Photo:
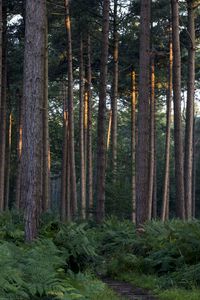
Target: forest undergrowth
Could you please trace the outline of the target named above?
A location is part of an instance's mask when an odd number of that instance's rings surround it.
[[[39,238],[31,244],[24,244],[23,217],[13,212],[6,212],[0,216],[0,299],[24,300],[29,299],[72,299],[92,299],[116,300],[120,299],[101,282],[101,277],[108,277],[126,281],[142,287],[150,289],[161,299],[200,299],[200,221],[196,220],[185,222],[174,220],[163,223],[155,221],[145,224],[141,234],[136,233],[134,225],[128,221],[120,221],[115,218],[111,218],[105,221],[101,225],[97,225],[91,221],[87,223],[82,222],[63,224],[57,219],[49,214],[44,215],[41,220]]]

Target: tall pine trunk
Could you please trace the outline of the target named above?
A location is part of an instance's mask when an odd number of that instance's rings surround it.
[[[75,160],[74,139],[74,114],[73,93],[73,78],[72,57],[72,48],[71,27],[71,22],[69,12],[69,0],[65,0],[65,23],[67,35],[67,50],[68,72],[68,112],[69,140],[69,150],[70,170],[70,174],[71,196],[71,207],[72,217],[75,217],[77,213],[77,194],[76,177]]]
[[[111,125],[112,123],[111,130],[111,168],[113,181],[115,181],[116,177],[117,157],[117,108],[118,92],[118,88],[119,66],[118,68],[119,62],[119,51],[118,30],[117,18],[118,8],[118,0],[114,0],[114,16],[113,37],[114,41],[113,58],[114,62],[113,75],[113,83],[111,101],[112,118]]]
[[[12,135],[12,112],[10,112],[8,118],[8,128],[7,133],[6,150],[6,160],[5,177],[5,190],[4,209],[7,210],[9,209],[10,188],[10,169],[11,153]]]
[[[187,98],[186,119],[185,142],[185,157],[184,172],[185,202],[186,218],[191,220],[192,216],[192,180],[193,176],[192,172],[193,166],[193,133],[194,111],[194,104],[195,82],[195,18],[195,14],[193,6],[193,0],[187,0],[188,10],[188,38],[189,42],[188,47],[188,68],[187,91]]]
[[[107,152],[109,151],[110,147],[111,134],[112,122],[112,109],[111,109],[108,114],[108,123],[107,138]]]
[[[154,150],[155,144],[155,130],[154,132],[155,126],[155,72],[154,57],[152,57],[151,60],[151,87],[150,106],[150,148],[149,167],[149,187],[148,191],[149,203],[149,209],[148,211],[149,215],[148,217],[150,221],[152,217],[152,215],[153,197],[154,183],[154,177],[155,157],[155,148]]]
[[[87,160],[86,158],[87,164],[87,184],[88,190],[87,188],[88,202],[88,209],[89,215],[91,215],[94,209],[93,198],[93,170],[92,149],[92,102],[91,85],[92,81],[91,62],[91,41],[90,36],[88,33],[87,44],[87,56],[86,75],[85,92],[87,95],[87,149]]]
[[[172,42],[171,36],[171,32],[170,32],[169,53],[169,58],[168,79],[167,100],[167,112],[166,129],[165,150],[165,164],[164,179],[163,188],[162,203],[161,218],[163,222],[167,219],[167,215],[168,197],[169,182],[170,176],[170,146],[171,126],[171,113],[172,93],[172,81],[173,63]]]
[[[85,150],[84,143],[86,146],[86,137],[84,140],[84,131],[86,131],[85,137],[86,135],[87,137],[87,109],[86,110],[85,119],[84,121],[84,71],[83,50],[83,42],[82,37],[81,35],[80,42],[80,49],[79,70],[79,136],[80,134],[79,139],[80,159],[80,172],[81,172],[80,176],[81,186],[80,190],[81,210],[81,216],[84,220],[86,217],[86,171]],[[85,109],[86,107],[87,108],[87,101],[85,101]],[[84,142],[85,139],[85,144]]]
[[[64,86],[63,99],[63,138],[62,157],[62,167],[61,186],[61,200],[60,211],[61,221],[64,222],[66,221],[67,215],[67,199],[69,200],[70,197],[69,196],[67,193],[67,188],[68,182],[67,182],[68,162],[68,115],[67,108],[66,91]]]
[[[136,221],[136,78],[135,73],[133,70],[131,73],[131,161],[131,180],[132,200],[132,222],[135,223]]]
[[[1,123],[0,124],[0,177],[0,211],[1,213],[4,209],[4,200],[5,178],[5,158],[6,136],[6,111],[7,107],[6,103],[7,99],[7,9],[6,5],[3,5],[2,10],[3,29],[2,40],[2,80],[1,97],[0,118]]]
[[[18,211],[21,207],[22,209],[21,196],[21,164],[22,146],[22,132],[23,114],[23,109],[22,96],[20,92],[18,90],[16,93],[16,98],[18,101],[18,109],[17,128],[17,166],[16,185],[15,207]]]
[[[46,6],[46,0],[35,0],[37,1],[27,0],[26,3],[26,20],[25,43],[24,72],[24,112],[22,160],[26,160],[26,162],[23,166],[23,172],[26,174],[23,176],[22,195],[22,202],[25,203],[25,237],[26,241],[31,241],[37,236],[38,212],[39,199],[41,199],[41,184],[42,180],[41,175],[41,161],[42,139],[42,112],[44,92],[44,81],[45,77],[44,70],[44,56],[45,34]]]
[[[171,0],[172,14],[172,29],[173,51],[173,89],[174,111],[174,131],[175,153],[175,167],[176,189],[176,213],[178,218],[185,219],[185,213],[184,190],[184,181],[183,158],[183,153],[182,130],[181,107],[181,58],[180,45],[179,22],[179,4],[177,0]]]
[[[43,183],[42,187],[43,193],[42,205],[42,209],[44,212],[48,210],[49,206],[50,188],[50,175],[49,154],[49,136],[48,115],[48,24],[47,15],[46,18],[45,39],[44,60],[44,72],[45,76],[44,85],[44,89],[43,110],[43,161],[43,175],[42,173],[43,179]]]
[[[3,41],[3,14],[2,10],[3,6],[3,0],[0,0],[0,108],[1,106],[2,90],[2,57]],[[0,115],[0,119],[1,121],[1,117]]]
[[[195,130],[196,128],[195,116],[194,118],[193,127],[193,166],[192,177],[193,175],[192,184],[192,217],[195,218],[196,214],[196,168],[197,162],[196,164],[197,158],[197,151],[196,147],[197,147],[198,140],[196,140]]]
[[[105,137],[105,124],[106,102],[107,78],[108,51],[109,39],[109,12],[110,0],[103,0],[103,21],[102,44],[101,56],[100,73],[99,99],[98,121],[97,138],[97,208],[96,217],[98,222],[102,221],[105,215],[105,173],[106,165],[105,158],[106,160]]]
[[[136,158],[136,221],[137,225],[141,224],[148,220],[149,215],[148,194],[149,170],[149,75],[150,53],[150,10],[151,4],[149,0],[141,0],[141,9],[140,14],[141,18],[140,31],[140,62],[139,85],[139,97],[138,120],[138,140]]]

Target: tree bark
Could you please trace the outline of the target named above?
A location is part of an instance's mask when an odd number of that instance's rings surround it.
[[[132,222],[135,223],[136,221],[136,167],[135,169],[136,165],[136,84],[135,73],[133,70],[131,73],[131,161],[132,159],[131,168],[131,179],[132,199]]]
[[[42,204],[42,208],[43,212],[47,211],[49,207],[50,187],[50,175],[49,154],[49,135],[48,114],[48,19],[46,15],[45,37],[44,62],[44,73],[45,75],[44,86],[43,117],[43,175],[42,173],[43,178],[43,182],[42,191],[43,195]]]
[[[21,196],[21,164],[22,146],[22,133],[23,115],[23,109],[22,96],[20,92],[18,90],[16,93],[16,98],[18,101],[18,113],[17,132],[17,136],[18,134],[17,141],[17,167],[16,186],[16,190],[15,207],[18,211],[21,207],[22,209]]]
[[[114,43],[113,58],[114,62],[113,75],[113,84],[112,91],[111,104],[112,118],[111,125],[112,123],[111,130],[111,166],[112,178],[114,182],[116,178],[117,158],[117,106],[118,94],[118,90],[119,64],[119,51],[118,30],[117,20],[118,6],[118,0],[114,0],[114,18],[113,35]]]
[[[92,80],[91,63],[91,44],[90,35],[88,35],[87,44],[87,60],[86,73],[85,94],[87,94],[87,160],[86,158],[87,164],[87,173],[88,199],[88,210],[90,217],[92,214],[94,209],[93,198],[93,170],[92,149],[92,105],[91,84]]]
[[[76,176],[75,161],[74,140],[74,114],[73,93],[73,78],[72,57],[72,49],[71,28],[71,22],[69,12],[69,0],[65,0],[65,23],[67,35],[67,49],[68,71],[68,113],[69,118],[68,122],[69,130],[69,151],[70,169],[70,173],[71,195],[71,200],[72,218],[76,217],[77,213],[77,195]]]
[[[5,189],[4,210],[8,210],[9,208],[9,204],[10,186],[10,160],[11,152],[12,134],[12,113],[10,112],[8,119],[8,124],[6,148],[6,160],[5,177]]]
[[[67,196],[67,182],[68,162],[68,118],[66,94],[65,88],[64,86],[63,101],[63,138],[62,157],[62,167],[61,186],[61,202],[60,211],[61,221],[64,222],[66,221],[67,215],[67,200],[66,202]]]
[[[194,117],[193,126],[193,166],[192,177],[193,175],[192,182],[192,217],[195,218],[196,214],[196,167],[197,153],[197,149],[196,149],[198,141],[196,141],[195,128],[195,119]]]
[[[186,118],[185,141],[185,154],[184,177],[185,199],[185,210],[187,219],[192,219],[192,182],[193,174],[192,176],[193,162],[193,132],[194,110],[194,104],[195,82],[195,18],[195,14],[193,6],[193,0],[187,0],[188,12],[188,33],[189,37],[188,54],[188,69],[187,92],[187,97]]]
[[[3,4],[3,0],[0,0],[0,110],[1,108],[2,89],[2,56],[3,40],[3,14],[2,10]],[[0,117],[0,122],[1,120],[1,115]]]
[[[162,204],[161,217],[162,221],[166,220],[167,213],[168,199],[169,180],[170,170],[170,146],[171,126],[171,113],[172,93],[172,78],[173,66],[173,62],[172,43],[171,34],[170,32],[169,53],[169,59],[168,80],[167,101],[167,111],[166,130],[165,151],[165,163],[164,180],[163,187]]]
[[[148,194],[149,170],[149,75],[150,53],[150,9],[151,3],[147,0],[141,0],[141,10],[140,14],[141,18],[140,31],[140,56],[139,91],[139,98],[138,121],[138,142],[136,152],[136,217],[136,221],[137,225],[141,224],[148,220],[149,215]]]
[[[154,150],[155,142],[155,131],[154,133],[155,126],[154,121],[155,123],[155,72],[154,57],[152,57],[151,60],[151,88],[150,107],[150,148],[149,167],[149,186],[148,190],[149,196],[148,194],[149,199],[148,201],[149,203],[148,214],[149,212],[148,219],[151,220],[152,216],[153,193],[154,183],[154,177],[155,157],[155,148]]]
[[[108,124],[107,139],[107,152],[109,151],[110,147],[111,134],[112,122],[112,116],[113,112],[112,114],[112,108],[109,112]]]
[[[0,121],[1,121],[0,128],[0,167],[1,165],[0,172],[0,211],[1,213],[4,209],[4,203],[5,175],[5,158],[6,136],[6,111],[7,107],[6,103],[7,99],[7,7],[3,4],[2,13],[3,25],[2,46],[2,81],[1,96],[1,100]]]
[[[109,40],[109,12],[110,0],[103,0],[103,21],[102,44],[101,58],[100,71],[100,77],[99,100],[98,120],[97,139],[97,208],[96,217],[98,222],[102,221],[105,215],[105,167],[106,169],[105,162],[106,151],[105,146],[105,123],[106,101],[107,79],[108,48]]]
[[[86,137],[84,140],[84,132],[86,131],[85,137],[86,136],[87,136],[87,101],[85,101],[85,109],[86,107],[85,114],[85,119],[84,116],[84,71],[83,50],[83,42],[82,37],[81,35],[80,42],[80,47],[79,76],[79,132],[80,136],[79,137],[80,157],[80,166],[81,172],[80,176],[81,184],[80,192],[81,208],[81,216],[84,220],[86,217],[86,169],[85,154],[85,150],[84,143],[86,146]],[[84,142],[85,139],[85,144]]]
[[[173,89],[174,111],[174,132],[175,154],[175,167],[176,189],[176,213],[178,218],[185,219],[185,213],[184,190],[184,185],[183,162],[183,152],[182,131],[181,108],[181,59],[180,46],[179,23],[179,4],[177,0],[171,0],[172,14],[172,29],[173,51]]]
[[[23,135],[22,160],[26,160],[27,163],[23,164],[23,172],[26,174],[23,176],[22,195],[22,202],[25,203],[25,237],[26,241],[31,241],[36,238],[37,234],[38,216],[38,202],[41,197],[41,184],[42,180],[41,175],[41,161],[42,139],[42,112],[44,92],[44,82],[45,78],[44,69],[44,56],[45,34],[46,4],[46,0],[37,0],[33,2],[32,0],[26,0],[26,21],[25,44],[24,71],[24,104],[25,106],[24,113]]]

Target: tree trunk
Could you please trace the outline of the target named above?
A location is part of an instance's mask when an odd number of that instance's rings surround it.
[[[22,96],[18,90],[16,93],[16,97],[18,101],[18,114],[17,133],[18,137],[17,138],[17,167],[16,186],[16,190],[15,207],[18,211],[21,207],[22,209],[21,196],[21,164],[22,146],[22,131],[23,117],[23,113],[22,108],[23,110]]]
[[[149,200],[149,206],[148,210],[149,216],[148,214],[148,219],[151,220],[152,216],[153,193],[154,183],[154,178],[155,156],[154,158],[155,152],[155,148],[154,150],[155,142],[155,131],[154,133],[155,126],[154,122],[155,122],[155,78],[155,72],[154,57],[152,57],[151,60],[151,88],[150,107],[150,148],[149,167],[149,187],[148,191],[149,195],[148,194]]]
[[[195,218],[196,212],[196,168],[197,152],[196,150],[197,144],[195,132],[195,119],[194,117],[193,126],[193,166],[192,177],[193,175],[192,182],[192,217]]]
[[[43,212],[47,211],[49,207],[50,187],[50,181],[49,183],[50,177],[49,154],[49,136],[48,115],[48,24],[47,15],[46,17],[45,40],[44,65],[44,72],[45,76],[44,85],[43,117],[43,175],[42,173],[43,179],[43,184],[42,188],[43,192],[42,207]]]
[[[157,117],[156,119],[157,113],[157,106],[156,97],[154,97],[154,173],[153,178],[154,176],[153,189],[153,196],[152,203],[153,201],[152,212],[152,216],[155,220],[157,217]],[[154,90],[155,88],[155,82],[154,84]]]
[[[2,5],[3,0],[0,0],[0,109],[1,107],[2,90],[2,56],[3,40],[3,14],[2,9],[3,3]],[[1,120],[1,114],[0,116],[0,122]]]
[[[135,73],[133,70],[131,73],[131,161],[132,159],[131,168],[131,180],[132,200],[132,222],[135,223],[136,221],[136,167],[135,169],[136,165],[136,86]]]
[[[155,151],[154,156],[154,176],[153,193],[153,200],[152,215],[153,219],[156,219],[157,217],[157,159],[156,142],[156,128],[154,129],[155,135],[155,140],[154,147]]]
[[[108,128],[107,137],[107,153],[109,151],[110,145],[111,134],[112,122],[112,117],[113,113],[112,112],[112,108],[109,112]]]
[[[38,202],[41,197],[41,184],[42,180],[41,175],[41,161],[42,139],[42,112],[44,92],[44,82],[45,78],[44,69],[44,56],[45,34],[46,6],[46,2],[39,0],[34,1],[30,0],[26,0],[26,21],[25,44],[24,73],[24,103],[25,107],[23,136],[22,160],[26,160],[27,163],[23,164],[25,176],[23,176],[22,195],[22,202],[25,203],[25,237],[26,241],[31,241],[37,236],[38,214]]]
[[[118,84],[119,70],[118,66],[119,62],[119,52],[118,31],[117,19],[118,5],[118,0],[114,0],[114,25],[113,32],[114,44],[113,59],[114,61],[113,78],[112,94],[111,101],[112,121],[111,122],[112,126],[111,127],[111,166],[112,178],[114,182],[116,178],[117,157],[117,110],[118,90]]]
[[[175,153],[175,167],[176,189],[176,213],[178,218],[185,219],[185,213],[184,190],[184,185],[183,162],[183,149],[182,136],[181,103],[181,60],[180,45],[179,22],[179,4],[177,0],[171,0],[172,12],[172,28],[173,50],[173,87],[174,109],[174,131]]]
[[[71,195],[71,203],[72,215],[73,219],[76,216],[77,212],[77,197],[76,176],[75,161],[74,140],[74,114],[73,93],[73,78],[72,57],[72,49],[71,28],[71,24],[69,12],[69,0],[65,0],[65,23],[67,34],[67,49],[68,71],[68,110],[69,118],[68,122],[69,126],[69,149],[70,169],[70,173]]]
[[[102,44],[101,60],[100,69],[100,76],[99,99],[98,121],[97,138],[97,211],[96,213],[97,221],[100,222],[103,220],[105,213],[105,157],[106,153],[105,144],[105,123],[106,101],[107,79],[108,50],[109,38],[109,12],[110,0],[103,0],[103,21]]]
[[[188,36],[189,41],[188,50],[188,69],[187,92],[187,98],[186,119],[185,142],[185,158],[184,172],[185,203],[185,211],[187,220],[192,218],[192,182],[193,174],[192,176],[193,162],[193,132],[194,110],[194,104],[195,82],[195,20],[193,4],[193,0],[187,0],[188,10],[188,32],[189,38]]]
[[[85,137],[86,135],[87,137],[87,101],[85,101],[85,119],[84,116],[84,71],[83,50],[83,42],[82,37],[81,35],[80,42],[80,47],[79,76],[79,131],[80,137],[79,135],[80,156],[80,173],[81,186],[80,191],[81,211],[81,216],[84,220],[86,217],[86,168],[85,155],[85,151],[84,144],[87,144],[86,143],[86,137],[84,140],[84,132],[86,131]],[[84,142],[85,139],[85,143]]]
[[[141,10],[140,17],[141,15],[140,34],[140,63],[139,86],[139,98],[138,121],[138,138],[136,162],[136,221],[137,225],[141,224],[148,220],[149,214],[148,196],[149,168],[149,75],[150,53],[150,9],[151,5],[150,1],[146,0],[141,0]]]
[[[161,216],[162,222],[166,220],[168,201],[168,196],[170,169],[170,145],[171,125],[171,113],[172,93],[172,81],[173,63],[172,42],[171,36],[171,32],[170,31],[170,36],[169,49],[170,53],[169,54],[169,61],[168,80],[167,101],[167,111],[166,130],[165,151],[165,162],[164,181],[163,186],[162,205]]]
[[[87,164],[87,172],[88,198],[88,211],[90,216],[93,212],[94,208],[93,201],[93,171],[92,150],[92,105],[91,84],[92,79],[91,66],[91,46],[90,35],[88,35],[87,46],[87,56],[86,77],[86,82],[85,86],[87,97],[87,160],[86,158]]]
[[[9,204],[10,186],[10,160],[11,152],[12,134],[12,113],[9,114],[8,123],[8,129],[6,147],[6,160],[5,177],[5,190],[4,209],[7,210],[9,209]]]
[[[6,106],[7,96],[7,7],[3,6],[2,10],[3,22],[3,26],[2,47],[2,81],[1,96],[1,100],[0,121],[1,121],[0,128],[0,167],[1,165],[0,172],[0,211],[1,213],[4,209],[4,200],[5,178],[5,158],[6,136],[6,110],[7,104]]]
[[[67,194],[67,182],[68,162],[68,118],[66,94],[65,88],[64,86],[63,101],[63,144],[62,151],[63,149],[62,156],[62,168],[61,187],[61,202],[60,209],[61,221],[64,222],[66,221],[67,215],[67,200],[66,202]]]

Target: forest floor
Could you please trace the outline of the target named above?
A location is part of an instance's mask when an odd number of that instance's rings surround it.
[[[158,298],[157,298],[150,293],[151,292],[146,289],[143,289],[135,287],[132,284],[121,281],[115,280],[109,278],[105,278],[104,277],[103,282],[107,284],[109,288],[110,288],[120,296],[123,298],[121,299],[140,300],[158,300]]]

